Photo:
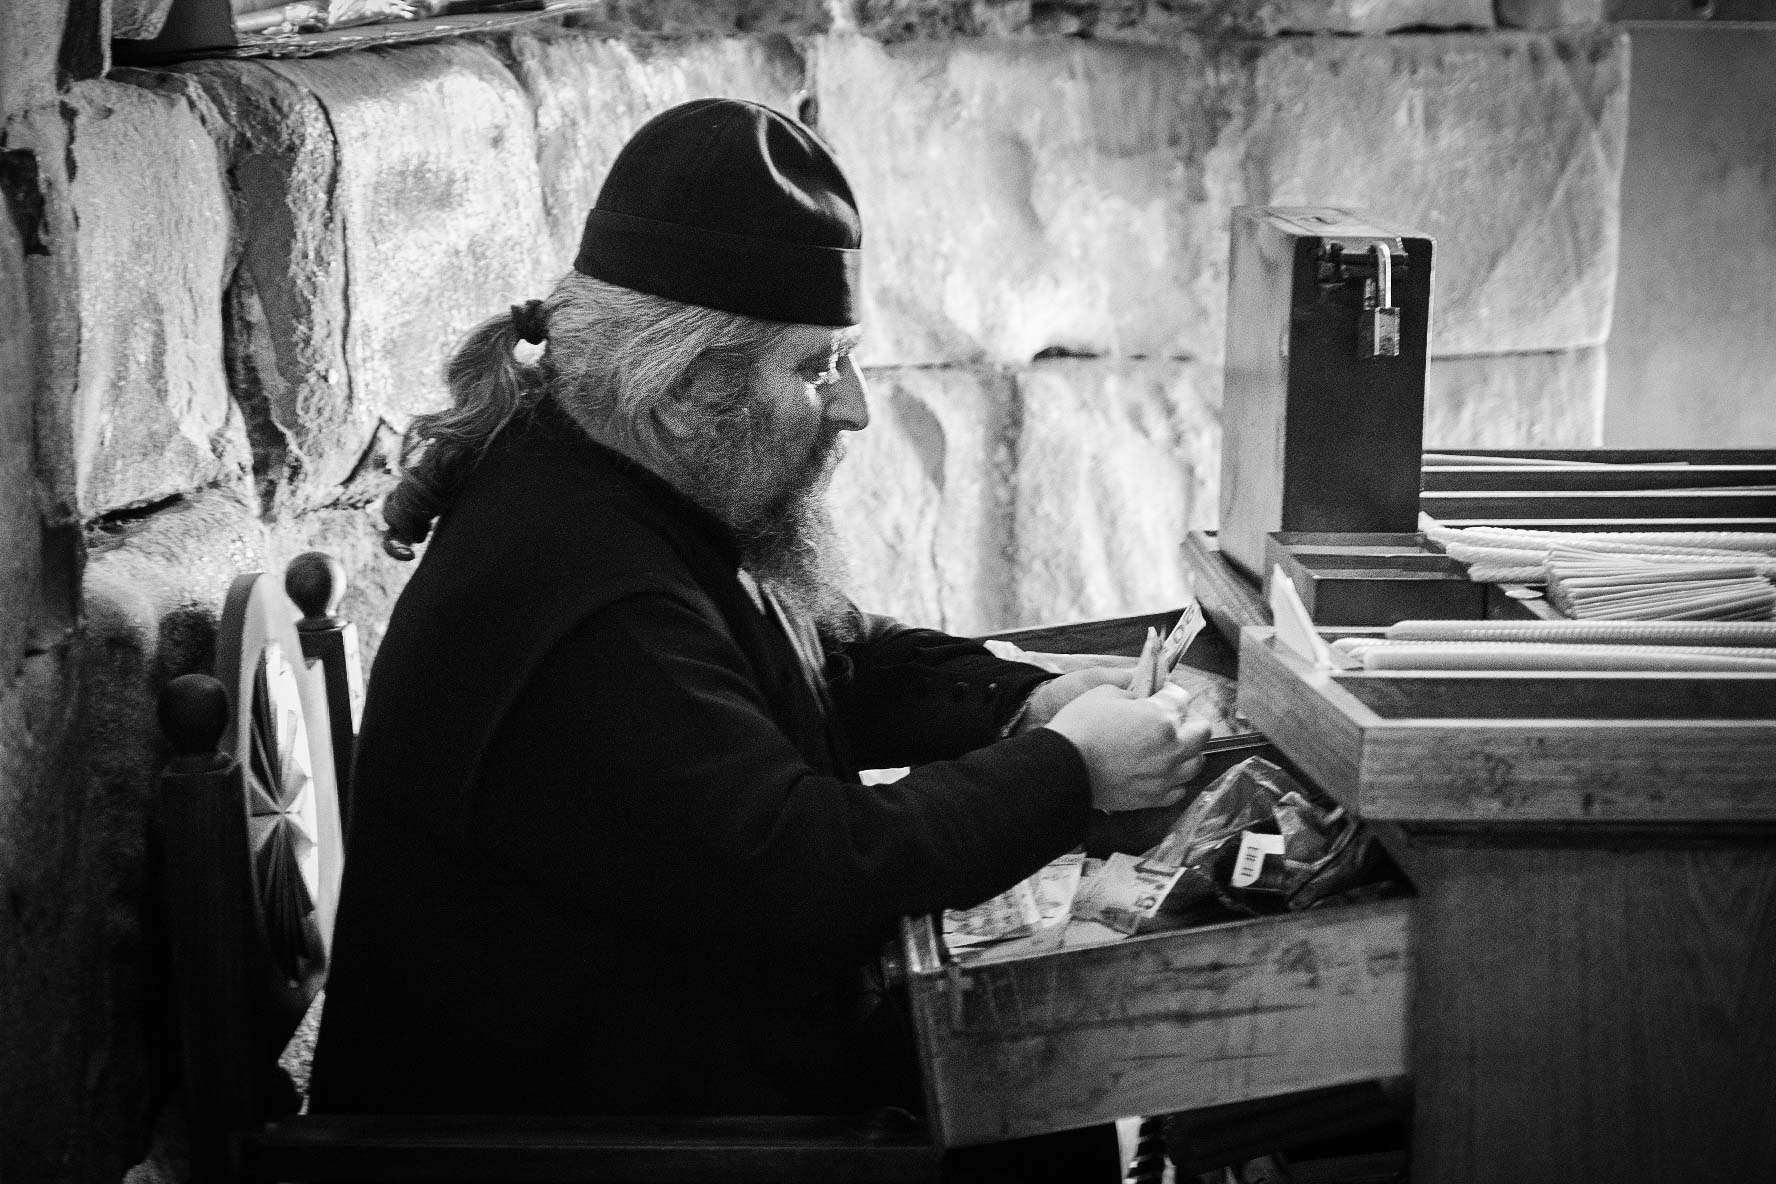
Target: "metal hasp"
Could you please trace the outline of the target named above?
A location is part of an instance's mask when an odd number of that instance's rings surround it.
[[[1351,210],[1325,207],[1240,207],[1234,211],[1231,239],[1219,526],[1220,551],[1253,577],[1264,575],[1267,535],[1272,532],[1409,533],[1418,529],[1424,391],[1435,243],[1426,235]]]

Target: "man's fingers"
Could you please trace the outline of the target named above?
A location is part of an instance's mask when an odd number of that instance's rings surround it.
[[[1189,791],[1190,786],[1181,783],[1166,792],[1163,796],[1154,806],[1159,807],[1167,807],[1175,804],[1184,798]]]
[[[1181,746],[1189,750],[1201,753],[1210,738],[1211,730],[1208,724],[1199,720],[1183,720],[1175,728]]]

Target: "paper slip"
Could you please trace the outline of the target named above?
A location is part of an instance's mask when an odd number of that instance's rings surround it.
[[[1330,647],[1319,634],[1292,580],[1276,564],[1271,575],[1269,601],[1278,641],[1320,670],[1331,670],[1337,666]]]
[[[1241,844],[1230,880],[1231,886],[1237,888],[1250,887],[1258,881],[1262,873],[1264,858],[1268,855],[1282,856],[1285,850],[1284,835],[1247,831],[1242,834]]]
[[[1097,921],[1125,934],[1133,934],[1140,922],[1153,916],[1182,873],[1181,868],[1136,856],[1116,852],[1093,873],[1083,879],[1072,906],[1072,917],[1079,920]]]

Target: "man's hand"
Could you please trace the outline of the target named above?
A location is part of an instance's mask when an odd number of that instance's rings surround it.
[[[1093,808],[1106,811],[1122,811],[1171,805],[1183,796],[1188,781],[1202,769],[1202,752],[1210,734],[1208,724],[1185,719],[1188,692],[1169,684],[1145,699],[1117,687],[1102,685],[1081,694],[1058,712],[1048,726],[1068,738],[1080,752],[1089,773]]]
[[[1087,692],[1101,686],[1122,688],[1128,684],[1130,668],[1093,667],[1068,673],[1038,685],[1028,697],[1013,734],[1021,734],[1038,727],[1046,726],[1062,708]]]

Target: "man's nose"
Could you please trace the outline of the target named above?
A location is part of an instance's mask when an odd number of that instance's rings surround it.
[[[870,419],[867,403],[867,382],[853,359],[848,355],[839,360],[840,373],[825,409],[825,418],[842,430],[858,431],[866,427]]]

